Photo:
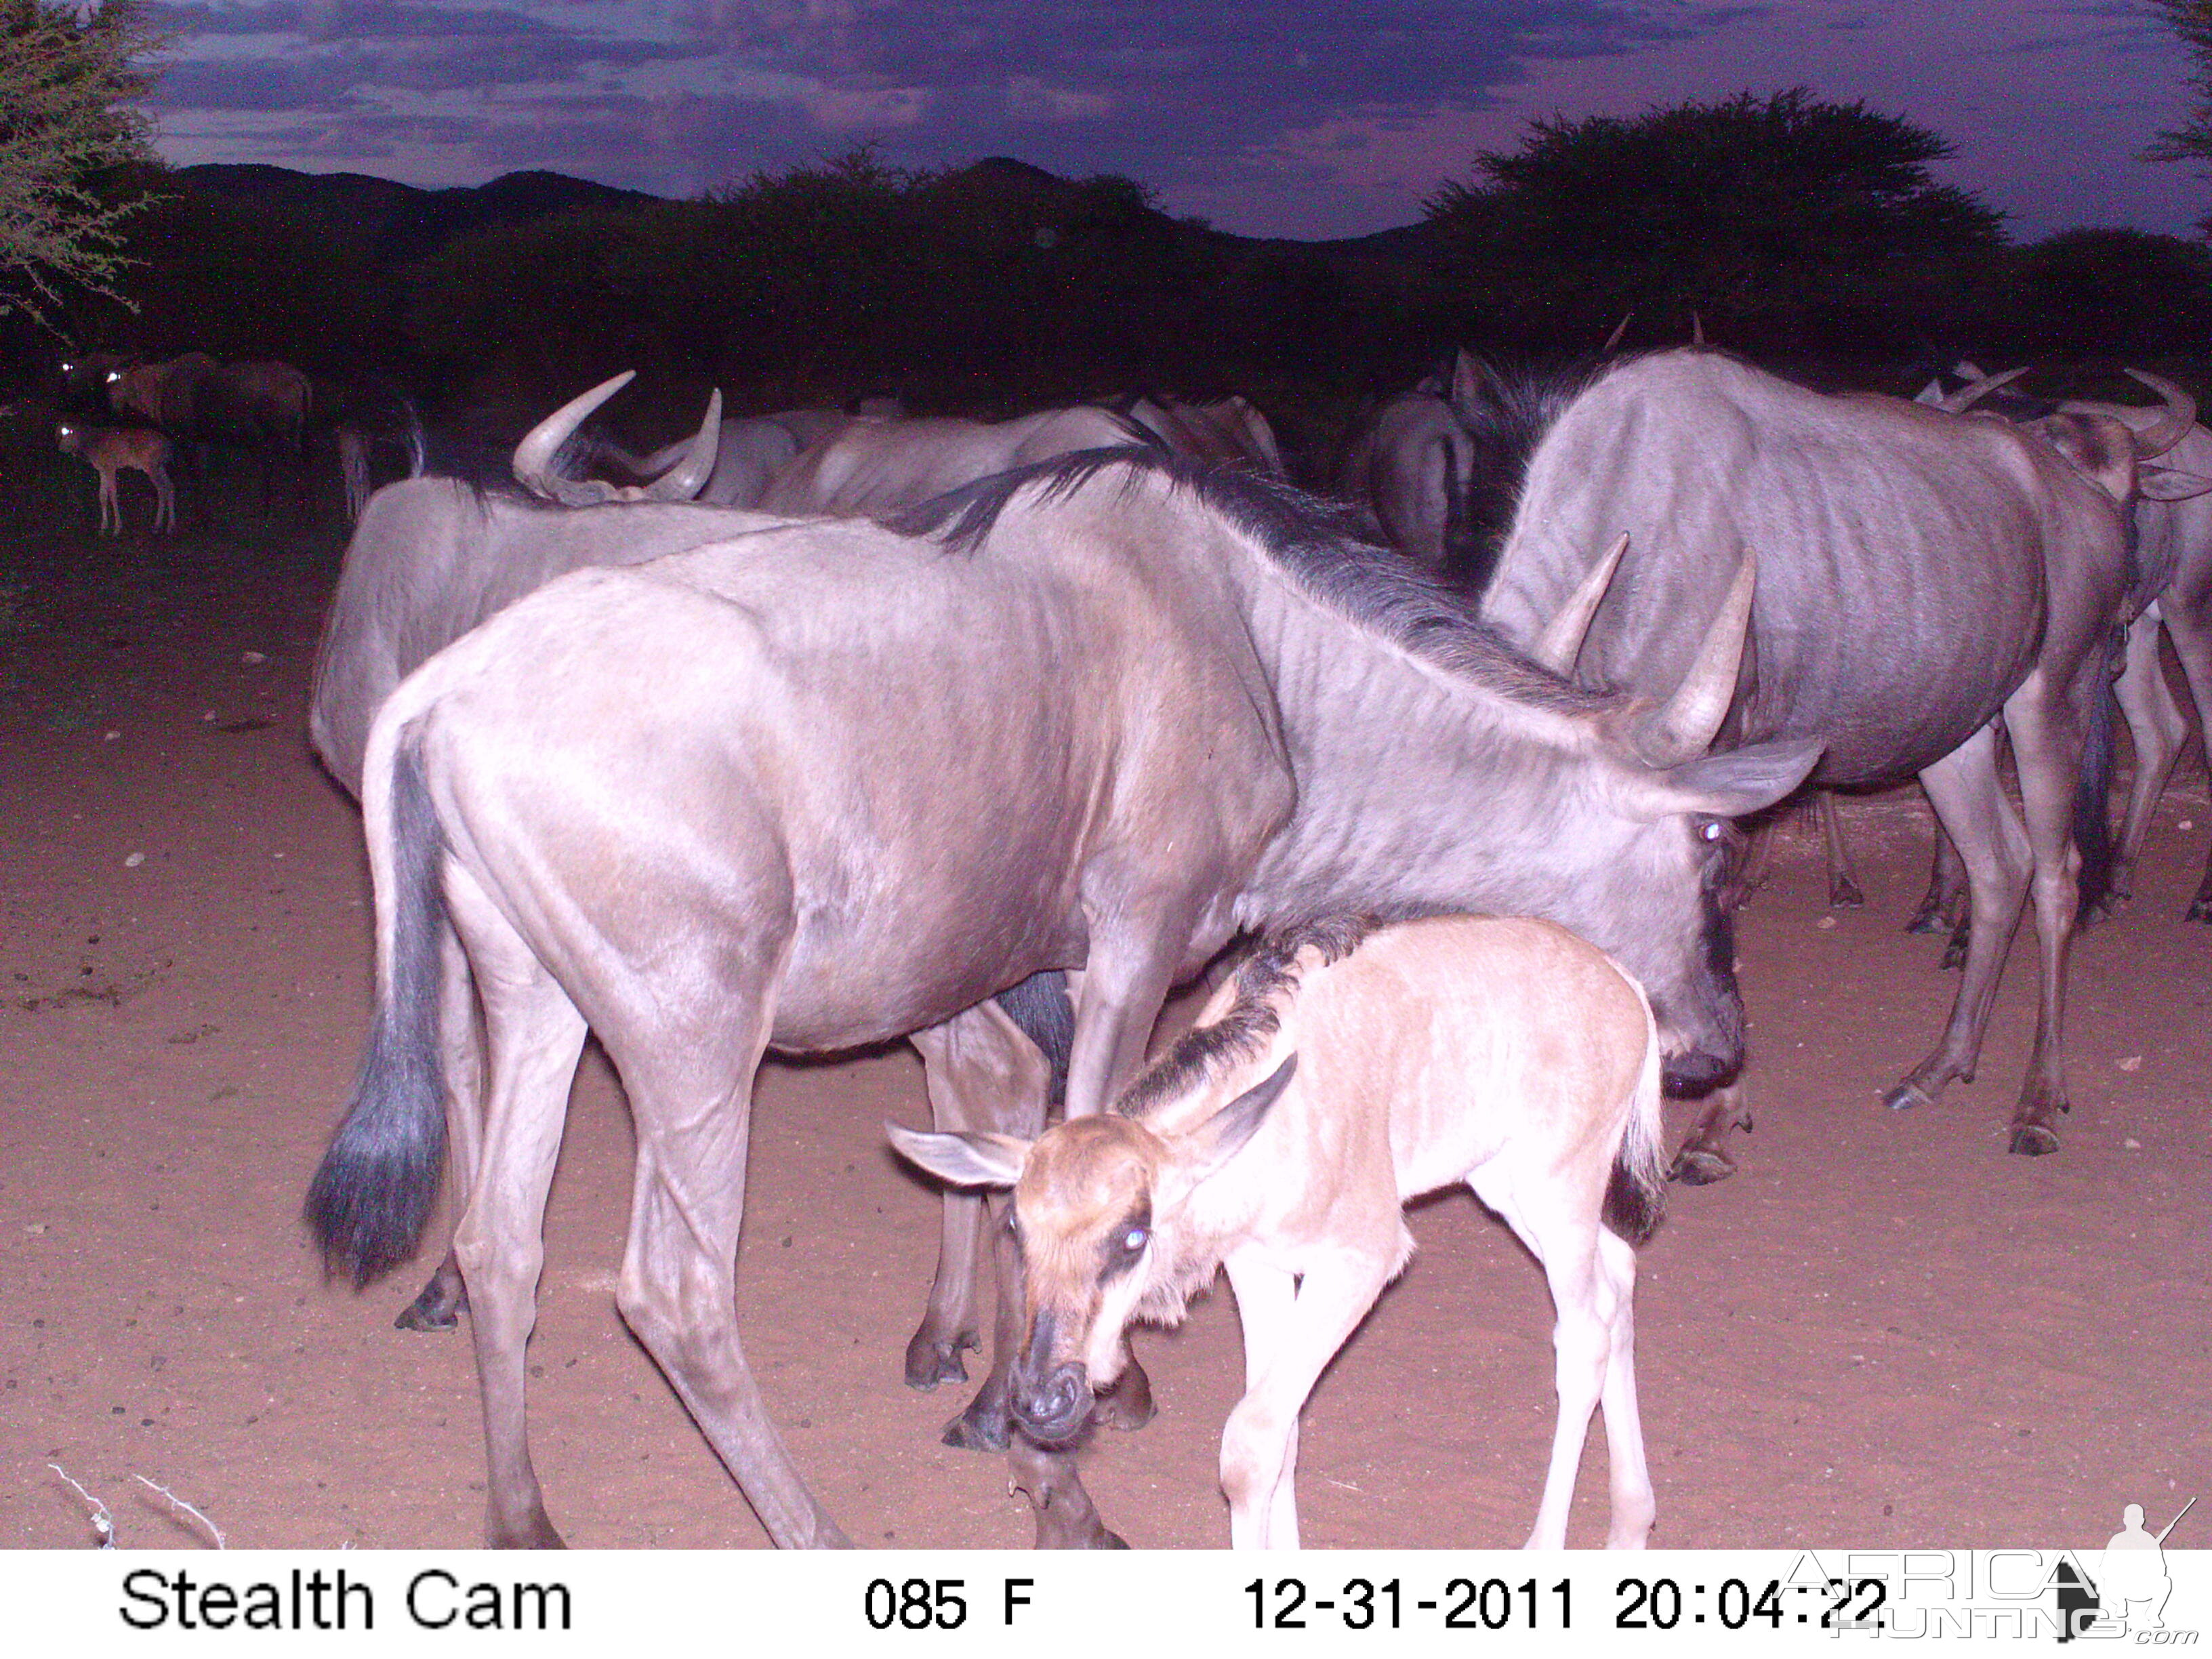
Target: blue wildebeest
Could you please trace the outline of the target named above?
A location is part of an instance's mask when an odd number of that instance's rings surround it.
[[[818,515],[885,517],[988,477],[1082,450],[1156,444],[1154,434],[1127,416],[1095,406],[1048,410],[994,423],[951,417],[890,418],[860,416],[817,442],[776,473],[757,501],[759,511],[793,517]]]
[[[1472,593],[1482,591],[1496,554],[1497,533],[1510,517],[1521,462],[1580,384],[1578,370],[1504,376],[1462,349],[1449,373],[1431,374],[1413,390],[1386,402],[1354,437],[1340,469],[1339,492],[1369,512],[1383,538],[1448,585]]]
[[[702,504],[750,510],[757,505],[775,475],[811,447],[842,430],[854,416],[834,409],[797,409],[769,415],[725,420],[721,424],[713,471],[693,498]],[[637,478],[655,479],[680,463],[690,445],[686,440],[636,457],[611,444],[604,446],[611,458]],[[874,399],[863,404],[861,412],[879,418],[896,418],[899,412],[895,400]]]
[[[2128,628],[2124,662],[2114,689],[2135,742],[2136,763],[2124,827],[2112,860],[2108,888],[2115,902],[2132,895],[2132,876],[2158,799],[2179,755],[2188,726],[2160,666],[2159,635],[2161,626],[2172,640],[2203,723],[2212,726],[2212,433],[2186,416],[2194,410],[2185,394],[2160,377],[2130,369],[2129,374],[2160,395],[2159,404],[2124,404],[2081,399],[1996,404],[1996,411],[2037,432],[2112,489],[2124,487],[2126,446],[2114,441],[2116,423],[2130,435],[2136,460],[2134,581],[2124,611]],[[1931,931],[1939,918],[1955,927],[1963,915],[1963,876],[1948,843],[1940,843],[1936,872],[1914,925]],[[1946,395],[1937,385],[1923,393],[1957,410],[1972,407],[2016,374],[1990,376],[1963,362],[1956,371],[1968,384]],[[2185,919],[2212,921],[2212,863],[2209,865]]]
[[[336,781],[358,799],[368,733],[374,716],[405,676],[437,651],[552,578],[586,568],[640,563],[775,524],[776,520],[684,501],[683,494],[712,474],[719,450],[716,400],[680,454],[659,453],[659,477],[641,489],[566,477],[557,468],[578,426],[629,380],[625,374],[572,399],[529,433],[516,448],[514,469],[538,499],[522,501],[445,477],[420,477],[389,486],[372,496],[349,544],[318,652],[307,726],[312,744]],[[930,1094],[950,1123],[1003,1114],[997,1099],[1012,1091],[1037,1115],[1060,1097],[1070,1015],[1055,973],[1023,985],[914,1040],[924,1057]],[[961,1351],[977,1343],[976,1283],[982,1214],[975,1200],[961,1197],[945,1206],[945,1239],[928,1312],[908,1351],[907,1377],[917,1388],[965,1376]],[[459,963],[447,978],[441,1020],[449,1085],[476,1101],[481,1070],[474,989]],[[404,1329],[451,1328],[466,1302],[459,1266],[450,1253],[397,1322]],[[994,1395],[956,1421],[955,1443],[1004,1446],[1003,1411]],[[473,1104],[454,1112],[461,1148],[453,1167],[462,1197],[475,1166]],[[564,508],[545,504],[558,495],[592,504]]]
[[[1656,706],[1580,690],[1519,659],[1395,556],[1347,541],[1316,506],[1272,481],[1118,452],[1080,455],[985,483],[888,528],[851,520],[781,526],[636,567],[580,570],[522,599],[424,665],[388,700],[370,735],[362,796],[377,898],[378,1005],[362,1083],[312,1188],[309,1216],[333,1266],[365,1280],[413,1250],[435,1195],[443,1151],[441,984],[465,957],[483,1005],[489,1078],[471,1193],[456,1234],[484,1393],[495,1542],[554,1542],[524,1437],[524,1340],[532,1322],[542,1212],[573,1068],[589,1027],[621,1073],[637,1127],[640,1170],[618,1300],[779,1544],[840,1542],[768,1420],[737,1340],[732,1296],[753,1074],[764,1050],[832,1051],[941,1025],[1042,969],[1084,968],[1066,1078],[1069,1114],[1095,1115],[1137,1071],[1164,995],[1232,937],[1329,914],[1486,909],[1547,915],[1611,951],[1648,988],[1671,1067],[1725,1077],[1740,1063],[1742,1026],[1724,920],[1711,900],[1721,823],[1794,789],[1820,745],[1794,741],[1705,754],[1735,686],[1751,592],[1741,586],[1670,696]],[[1036,1134],[1040,1123],[946,1124]],[[1085,1502],[1075,1539],[1100,1540]],[[1045,1478],[1044,1516],[1066,1488]]]
[[[1826,746],[1814,783],[1865,787],[1918,776],[1965,854],[1979,915],[1958,999],[1940,1046],[1886,1097],[1893,1107],[1928,1103],[1974,1068],[2003,960],[2031,886],[2042,945],[2039,1035],[2008,1144],[2018,1153],[2055,1151],[2054,1117],[2068,1106],[2060,1038],[2078,865],[2070,823],[2086,725],[2109,667],[2112,630],[2129,582],[2123,505],[2036,435],[1886,397],[1818,395],[1708,349],[1644,356],[1603,371],[1563,412],[1529,459],[1518,511],[1482,608],[1512,638],[1536,642],[1539,657],[1593,684],[1652,692],[1671,684],[1742,558],[1761,560],[1757,606],[1725,740],[1820,739]],[[1740,1107],[1724,1091],[1684,1152],[1683,1172],[1713,1178],[1729,1168],[1719,1139]],[[2001,713],[2012,733],[2027,810],[2025,828],[1998,784],[1991,720]],[[1547,622],[1571,609],[1588,629],[1547,635]],[[1599,562],[1600,549],[1625,534],[1628,558]]]
[[[1270,942],[1212,1000],[1199,1024],[1101,1117],[1070,1119],[1037,1138],[889,1131],[902,1153],[947,1182],[1012,1189],[1027,1266],[1025,1338],[1013,1388],[1017,1419],[1048,1443],[1081,1431],[1097,1389],[1113,1383],[1132,1319],[1177,1322],[1188,1297],[1227,1268],[1244,1333],[1246,1392],[1224,1425],[1219,1468],[1236,1547],[1297,1547],[1295,1475],[1300,1413],[1315,1382],[1414,1249],[1401,1209],[1413,1197],[1463,1182],[1510,1224],[1543,1266],[1554,1302],[1558,1423],[1530,1548],[1560,1548],[1589,1416],[1603,1398],[1612,1476],[1611,1546],[1642,1547],[1655,1515],[1635,1396],[1632,1303],[1636,1255],[1656,1223],[1661,1199],[1659,1043],[1640,989],[1601,953],[1553,923],[1447,916],[1369,932],[1361,923],[1325,922]]]

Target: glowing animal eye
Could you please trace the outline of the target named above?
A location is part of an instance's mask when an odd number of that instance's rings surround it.
[[[1149,1241],[1150,1235],[1148,1230],[1140,1226],[1130,1228],[1125,1234],[1121,1242],[1124,1253],[1133,1255],[1141,1251]]]
[[[1709,842],[1720,841],[1723,835],[1723,825],[1717,821],[1710,821],[1704,824],[1699,832],[1703,839]]]

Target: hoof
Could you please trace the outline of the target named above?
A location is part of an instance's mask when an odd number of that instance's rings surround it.
[[[1146,1375],[1132,1361],[1113,1389],[1097,1399],[1091,1421],[1116,1430],[1132,1431],[1142,1428],[1158,1414]]]
[[[1831,908],[1853,908],[1863,906],[1865,901],[1863,892],[1856,882],[1847,878],[1840,878],[1832,882],[1829,904]]]
[[[1735,1163],[1723,1153],[1710,1146],[1698,1146],[1684,1148],[1677,1156],[1668,1171],[1668,1179],[1690,1186],[1710,1185],[1726,1179],[1736,1171]]]
[[[1963,931],[1954,933],[1939,965],[1939,971],[1948,971],[1961,969],[1966,959],[1971,944],[1970,937]]]
[[[489,1547],[495,1549],[540,1550],[565,1550],[568,1547],[564,1540],[541,1510],[511,1534],[502,1534],[495,1531],[489,1540]]]
[[[1912,934],[1930,935],[1947,931],[1939,913],[1932,908],[1922,908],[1906,923],[1905,932]]]
[[[1933,1106],[1933,1098],[1917,1085],[1904,1081],[1882,1096],[1882,1104],[1890,1110],[1896,1111]]]
[[[2212,923],[2212,896],[2201,895],[2193,900],[2185,915],[2185,921],[2196,922]]]
[[[918,1391],[931,1391],[945,1382],[966,1382],[967,1374],[962,1355],[963,1349],[980,1348],[980,1338],[975,1333],[962,1332],[948,1342],[939,1342],[924,1334],[918,1334],[908,1345],[904,1364],[905,1385]]]
[[[394,1328],[422,1332],[450,1331],[459,1327],[459,1313],[466,1308],[465,1296],[449,1297],[442,1292],[439,1281],[434,1279],[395,1319]]]
[[[1009,1422],[1004,1405],[991,1403],[980,1397],[963,1413],[951,1420],[941,1435],[941,1443],[955,1449],[1004,1453],[1009,1447]]]
[[[2008,1149],[2010,1154],[2038,1158],[2055,1152],[2059,1149],[2059,1139],[2049,1127],[2039,1123],[2018,1123],[2014,1126]]]

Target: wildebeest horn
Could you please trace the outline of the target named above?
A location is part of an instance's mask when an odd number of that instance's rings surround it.
[[[2160,395],[2166,405],[2167,413],[2149,428],[2135,434],[2138,459],[2155,459],[2180,442],[2196,423],[2197,402],[2179,387],[2155,374],[2130,368],[2124,370],[2129,376]]]
[[[1571,677],[1586,632],[1629,544],[1629,533],[1621,533],[1609,551],[1585,576],[1528,648],[1533,660],[1564,677]]]
[[[1978,401],[2027,374],[2033,365],[2023,365],[1993,375],[1986,375],[1969,385],[1941,398],[1936,406],[1954,414],[1963,414]]]
[[[1668,701],[1638,720],[1632,738],[1638,757],[1655,768],[1672,768],[1705,753],[1717,733],[1735,696],[1756,584],[1756,556],[1747,550],[1721,608],[1709,625],[1690,670]]]
[[[1694,309],[1692,314],[1692,346],[1702,347],[1707,344],[1701,314]]]
[[[1626,313],[1607,337],[1600,356],[1609,356],[1617,349],[1634,314],[1632,308]]]
[[[635,378],[635,370],[627,370],[568,401],[530,431],[518,445],[511,464],[515,478],[532,493],[573,506],[600,503],[612,497],[613,487],[595,482],[587,483],[565,479],[553,472],[551,465],[556,453],[586,417]]]
[[[712,392],[702,423],[685,458],[639,493],[644,500],[688,501],[696,496],[713,471],[717,459],[722,408],[721,394],[717,387]]]

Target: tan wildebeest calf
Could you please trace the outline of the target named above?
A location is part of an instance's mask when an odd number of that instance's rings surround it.
[[[174,490],[167,468],[173,454],[171,442],[159,432],[145,428],[93,428],[64,422],[56,429],[60,451],[82,458],[99,476],[100,532],[119,536],[123,532],[118,484],[121,471],[137,470],[148,477],[156,495],[153,529],[175,531]]]
[[[1413,1197],[1462,1182],[1510,1224],[1542,1263],[1559,1316],[1554,1333],[1559,1419],[1530,1547],[1560,1548],[1591,1411],[1603,1402],[1611,1469],[1610,1547],[1641,1547],[1655,1517],[1632,1376],[1633,1254],[1659,1219],[1660,1048],[1644,994],[1608,957],[1554,923],[1452,916],[1382,927],[1340,921],[1289,933],[1260,951],[1210,1001],[1201,1024],[1125,1093],[1110,1115],[1066,1121],[1033,1142],[997,1134],[890,1133],[904,1156],[953,1185],[1012,1188],[1028,1274],[1028,1329],[1012,1385],[1016,1419],[1047,1443],[1079,1433],[1097,1392],[1115,1381],[1129,1320],[1179,1321],[1188,1297],[1226,1267],[1245,1332],[1247,1391],[1224,1425],[1220,1467],[1236,1547],[1298,1546],[1294,1480],[1300,1411],[1321,1373],[1413,1250],[1401,1208]]]

